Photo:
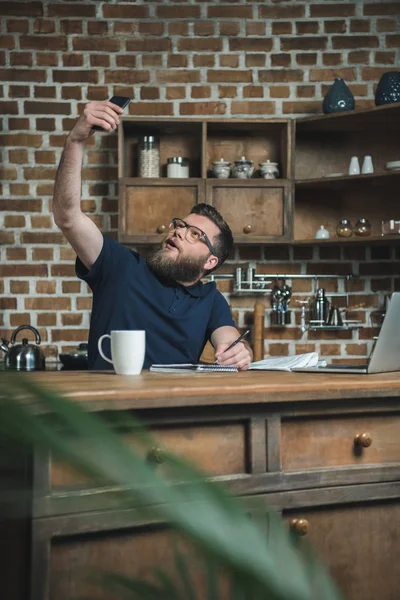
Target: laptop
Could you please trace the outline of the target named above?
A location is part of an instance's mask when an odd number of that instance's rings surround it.
[[[363,365],[328,364],[324,366],[297,368],[291,369],[296,372],[345,373],[365,374],[382,373],[400,371],[400,293],[396,292],[392,294],[389,306],[377,339],[367,363]]]

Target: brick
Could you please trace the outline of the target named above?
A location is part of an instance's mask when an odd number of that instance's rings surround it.
[[[104,36],[108,34],[109,30],[109,25],[107,21],[89,21],[87,25],[88,29],[88,35],[102,35]]]
[[[12,265],[8,264],[4,265],[0,264],[0,277],[34,277],[39,276],[46,277],[48,273],[48,268],[46,264],[40,265],[24,264]]]
[[[178,39],[177,44],[177,48],[178,52],[183,52],[187,51],[194,52],[222,52],[222,38],[185,38],[183,39]]]
[[[22,35],[20,38],[20,49],[40,50],[39,51],[43,49],[57,51],[63,51],[67,50],[68,46],[67,39],[63,36],[45,36],[37,35],[33,36],[27,35]]]
[[[266,34],[266,25],[264,22],[256,21],[248,21],[246,24],[246,36],[252,36],[250,35],[259,36],[265,36]]]
[[[188,57],[187,55],[177,54],[169,54],[167,58],[167,66],[169,69],[180,68],[186,68],[188,65]]]
[[[209,67],[211,68],[215,66],[215,55],[213,54],[194,54],[193,57],[193,63],[194,67]]]
[[[9,101],[1,102],[0,100],[0,114],[6,115],[7,114],[18,114],[18,105],[16,101]]]
[[[288,98],[290,95],[290,87],[288,86],[270,86],[269,89],[270,97],[273,98]]]
[[[272,22],[272,34],[275,35],[288,35],[292,34],[293,25],[292,22],[288,21],[284,21],[280,22],[276,22]]]
[[[51,229],[53,224],[53,220],[51,216],[49,215],[41,215],[39,216],[31,216],[31,225],[33,229]]]
[[[17,97],[22,98],[26,98],[30,96],[30,91],[29,86],[16,86],[10,85],[9,88],[9,96],[12,98]]]
[[[385,52],[381,51],[383,52],[376,52],[375,55],[375,64],[379,64],[394,65],[396,64],[396,56],[395,52]]]
[[[76,277],[74,264],[53,264],[55,265],[51,265],[51,276],[54,277],[69,277],[73,278]]]
[[[50,34],[55,32],[55,22],[54,20],[39,18],[40,19],[35,19],[33,26],[33,30],[35,34]]]
[[[53,312],[52,313],[48,312],[44,313],[37,313],[37,325],[40,326],[44,327],[49,326],[55,326],[57,323],[57,313]]]
[[[193,29],[194,35],[203,36],[210,36],[215,34],[215,22],[211,21],[198,21],[194,23]]]
[[[55,86],[35,86],[34,89],[34,94],[35,98],[55,99],[56,97],[56,90]]]
[[[106,86],[88,86],[87,95],[87,100],[102,100],[107,99],[108,95],[109,97],[108,91],[108,87]]]
[[[250,54],[246,53],[245,57],[245,61],[246,67],[265,67],[266,59],[266,58],[265,54],[259,53],[261,54]]]
[[[220,22],[220,35],[227,36],[234,36],[239,35],[240,31],[240,25],[238,22],[232,21],[224,21]]]
[[[318,34],[319,32],[319,25],[318,21],[300,21],[302,22],[297,22],[295,23],[296,29],[296,33],[297,35],[301,35]]]
[[[31,53],[25,52],[13,52],[11,53],[10,54],[10,65],[13,66],[32,66],[33,62],[33,58]]]
[[[65,243],[65,239],[61,233],[55,232],[25,232],[27,231],[21,233],[21,243],[25,244],[60,244]]]
[[[241,19],[252,19],[253,15],[253,10],[251,6],[247,6],[217,5],[209,5],[207,8],[207,17],[213,19],[224,19],[228,18]]]
[[[120,5],[114,4],[112,5],[103,5],[103,17],[107,19],[117,20],[122,19],[131,19],[129,20],[144,19],[149,16],[148,6],[131,6],[127,4],[122,4]],[[182,7],[176,7],[179,9]]]
[[[73,50],[77,51],[106,52],[119,52],[120,48],[120,40],[115,38],[106,38],[103,36],[93,37],[78,37],[73,40]]]
[[[272,70],[259,70],[259,81],[267,83],[283,83],[290,82],[303,81],[303,71],[299,70],[283,69],[276,69]]]
[[[36,191],[38,195],[45,196],[52,196],[54,192],[54,183],[49,184],[49,183],[45,184],[37,184],[36,187]]]
[[[349,17],[354,16],[355,12],[356,5],[352,3],[343,2],[339,2],[334,4],[319,4],[310,6],[310,15],[312,18],[317,17]]]
[[[237,96],[237,87],[235,86],[218,86],[218,97],[221,98],[236,98]]]
[[[259,38],[247,38],[237,37],[229,40],[229,51],[252,52],[269,52],[272,50],[273,42],[272,38],[261,37]]]
[[[95,67],[109,67],[110,65],[110,57],[107,55],[99,54],[95,54],[97,55],[91,55],[90,58],[90,66]],[[117,56],[117,59],[121,57]]]
[[[400,35],[387,35],[385,38],[387,48],[400,48]]]
[[[58,66],[58,58],[57,54],[53,53],[49,53],[45,52],[47,53],[37,53],[36,57],[37,65],[37,66],[56,67]]]
[[[0,167],[0,179],[4,181],[11,180],[16,180],[18,177],[18,172],[16,168],[14,167]]]
[[[131,109],[130,114],[133,115],[158,116],[173,116],[173,105],[168,102],[135,102]],[[112,179],[117,179],[116,174]]]
[[[87,4],[67,3],[63,2],[62,4],[58,3],[50,4],[48,6],[48,16],[53,17],[72,17],[77,18],[92,17],[96,17],[96,6]]]
[[[289,352],[289,347],[288,343],[272,343],[268,344],[268,352],[269,356],[273,357],[276,356],[280,357],[284,356],[288,356]]]
[[[75,294],[80,293],[81,289],[81,282],[79,281],[62,281],[62,293],[67,294]]]
[[[243,89],[243,98],[263,98],[264,96],[264,87],[262,86],[258,86],[250,85],[248,86],[244,86]]]
[[[51,332],[51,338],[53,342],[66,341],[71,341],[82,342],[87,341],[88,337],[88,333],[89,333],[87,329],[53,329]]]
[[[289,6],[260,6],[259,15],[261,19],[287,19],[292,20],[297,18],[301,18],[305,16],[305,5],[293,5]]]
[[[296,89],[296,94],[298,98],[314,98],[316,93],[315,88],[315,86],[311,85],[305,85],[301,86],[297,86]]]
[[[44,262],[52,261],[54,257],[54,252],[53,248],[33,248],[32,251],[32,259],[35,261],[46,261]]]
[[[159,83],[200,83],[200,73],[196,71],[192,70],[178,70],[171,69],[167,70],[159,71],[156,78]]]
[[[356,79],[356,74],[354,69],[348,68],[344,68],[342,69],[311,69],[309,74],[309,78],[310,82],[315,81],[317,82],[322,81],[330,81],[336,78],[342,78],[347,81],[351,81]]]
[[[368,51],[355,51],[353,52],[349,52],[348,55],[348,60],[349,64],[365,64],[365,63],[369,64],[370,62],[370,52]]]
[[[221,102],[194,102],[192,103],[184,102],[180,104],[180,115],[185,116],[189,116],[190,115],[194,116],[199,115],[226,115],[226,107],[225,103]]]
[[[158,100],[160,97],[160,92],[159,88],[155,87],[141,87],[140,92],[140,98],[143,100]]]
[[[7,32],[12,33],[27,33],[29,29],[29,21],[26,19],[23,20],[19,19],[8,19],[6,23],[6,26]],[[1,13],[1,8],[0,11]]]
[[[30,188],[29,184],[15,183],[10,182],[12,183],[9,183],[9,188],[11,196],[28,196]]]
[[[44,82],[46,79],[46,71],[42,70],[34,69],[9,69],[5,68],[0,70],[0,77],[1,81],[6,81],[39,82]]]
[[[81,313],[64,313],[62,314],[61,315],[61,321],[63,326],[78,326],[82,324],[83,320],[83,314]]]
[[[155,54],[153,55],[142,55],[142,63],[143,67],[153,67],[162,66],[162,55]]]
[[[5,215],[4,218],[4,227],[9,228],[24,228],[26,223],[25,220],[25,216],[19,215]]]
[[[229,68],[238,68],[239,66],[239,59],[240,59],[239,55],[234,54],[230,54],[224,55],[220,54],[219,57],[220,67]]]
[[[397,32],[398,30],[398,24],[397,19],[384,18],[382,19],[377,19],[376,24],[376,29],[378,33],[385,32]]]
[[[84,66],[84,64],[83,55],[75,54],[63,54],[62,58],[62,62],[64,67],[80,67]]]
[[[53,81],[57,83],[98,83],[98,72],[94,70],[62,70],[54,69],[53,72]]]
[[[283,54],[272,54],[271,57],[271,66],[274,67],[291,67],[292,63],[292,57],[291,55],[286,53],[285,54],[281,53]]]
[[[253,115],[274,114],[275,110],[275,103],[270,101],[257,102],[257,101],[252,102],[250,101],[233,101],[231,105],[231,113],[237,115],[241,114],[248,115]]]
[[[371,28],[371,23],[369,20],[365,19],[352,19],[350,22],[350,33],[369,33]]]
[[[149,72],[147,71],[129,69],[131,70],[120,70],[104,70],[105,82],[106,84],[113,83],[123,83],[127,84],[144,83],[149,83]]]
[[[54,181],[56,173],[56,168],[40,167],[36,167],[32,168],[24,168],[24,176],[26,180],[52,180]]]
[[[343,54],[341,53],[331,53],[325,52],[322,57],[324,66],[335,66],[342,65],[343,63]]]
[[[281,37],[281,51],[302,50],[326,50],[328,38],[324,36],[320,36],[310,37],[306,36],[301,38],[295,37],[291,38]]]
[[[192,86],[191,91],[191,98],[209,98],[211,95],[211,87],[209,86]]]
[[[169,35],[178,36],[187,36],[189,32],[189,30],[188,23],[186,22],[176,21],[178,22],[172,22],[168,23],[168,33]]]
[[[11,280],[10,283],[10,292],[13,294],[29,294],[29,281],[17,281]]]
[[[139,25],[139,35],[148,35],[161,36],[164,34],[164,30],[165,26],[164,22],[152,21],[154,22],[139,22],[138,27]]]
[[[82,98],[82,90],[80,86],[63,86],[61,90],[63,100],[72,100],[70,99],[81,100]],[[89,95],[88,98],[89,100]]]
[[[320,346],[320,354],[323,356],[340,356],[341,352],[341,348],[340,344],[325,344],[321,343]]]
[[[43,7],[42,2],[11,2],[5,1],[7,2],[0,2],[0,13],[3,17],[6,16],[34,17],[38,16],[42,16],[43,12]]]
[[[69,246],[65,246],[67,247],[61,247],[60,250],[60,260],[63,261],[70,261],[74,263],[75,263],[76,258],[76,254],[74,250]]]
[[[10,325],[13,327],[17,327],[21,325],[30,325],[31,323],[31,315],[28,313],[10,313]]]
[[[394,15],[400,15],[400,4],[396,1],[391,2],[387,2],[369,3],[365,3],[363,7],[363,11],[364,15],[371,16]]]
[[[366,67],[361,70],[361,75],[363,80],[366,81],[378,81],[380,78],[387,70],[385,67]],[[395,70],[397,69],[392,69]]]
[[[71,310],[71,298],[65,298],[43,297],[41,298],[25,298],[25,309],[32,310]]]
[[[42,280],[40,281],[36,281],[36,293],[46,295],[51,294],[55,294],[56,292],[56,281]]]
[[[61,32],[66,35],[82,34],[83,30],[83,21],[77,20],[61,20],[60,22],[61,28]]]
[[[346,49],[375,48],[379,46],[379,41],[377,36],[367,35],[363,36],[359,35],[355,35],[349,36],[341,35],[343,36],[332,36],[332,49]]]
[[[296,61],[299,67],[300,66],[311,66],[316,64],[317,62],[317,58],[318,58],[316,53],[298,53],[300,54],[296,54]],[[323,57],[325,54],[324,52]]]
[[[252,73],[247,70],[240,70],[237,69],[233,70],[207,70],[207,82],[221,82],[244,83],[252,83]]]
[[[11,163],[23,164],[28,162],[28,151],[23,149],[18,149],[20,150],[9,150],[8,155],[10,164]]]
[[[345,20],[332,20],[330,21],[325,21],[324,24],[324,32],[329,34],[336,33],[346,33],[347,29]]]
[[[146,38],[138,39],[126,41],[126,50],[129,52],[167,52],[171,51],[171,40],[167,38],[160,39]]]

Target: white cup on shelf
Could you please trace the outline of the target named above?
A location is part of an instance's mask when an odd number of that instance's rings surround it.
[[[362,169],[361,170],[362,174],[369,174],[374,173],[374,168],[372,160],[372,158],[370,155],[366,155],[364,158],[362,165]]]
[[[353,156],[350,161],[348,172],[349,175],[359,175],[361,171],[360,169],[360,165],[359,160],[357,156]]]
[[[143,366],[145,355],[145,330],[112,330],[111,335],[105,334],[98,339],[98,350],[103,359],[112,364],[117,374],[128,375],[139,375]],[[111,359],[106,356],[102,349],[102,343],[105,338],[111,339]]]

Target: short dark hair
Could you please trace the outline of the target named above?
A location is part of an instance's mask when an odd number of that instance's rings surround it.
[[[223,264],[229,255],[233,246],[233,236],[229,226],[218,211],[216,210],[214,206],[203,203],[199,203],[193,207],[190,214],[197,214],[208,218],[219,228],[220,232],[219,234],[215,236],[212,242],[215,249],[215,254],[218,259],[218,263],[215,268],[207,271],[208,274]]]

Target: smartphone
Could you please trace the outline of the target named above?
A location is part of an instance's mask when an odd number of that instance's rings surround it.
[[[127,97],[119,96],[113,96],[108,100],[112,103],[122,108],[124,108],[131,102],[131,98]],[[106,131],[105,129],[100,126],[96,125],[92,127],[93,130],[100,131]]]

